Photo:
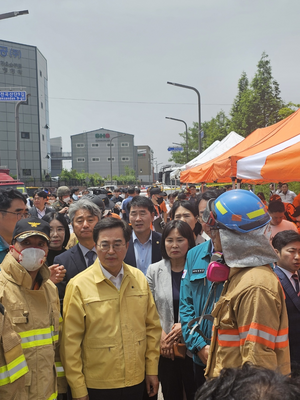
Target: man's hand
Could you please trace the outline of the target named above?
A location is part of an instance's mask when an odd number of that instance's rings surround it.
[[[205,366],[207,363],[208,356],[210,347],[211,346],[207,345],[203,347],[197,354],[197,355]]]
[[[146,379],[145,377],[146,382],[146,386],[147,392],[149,397],[152,397],[156,395],[158,391],[159,385],[158,375],[146,375]]]
[[[172,330],[168,333],[164,339],[166,343],[173,346],[173,344],[181,339],[182,334],[181,327],[181,323],[175,323],[172,328]]]
[[[49,279],[55,284],[56,284],[62,281],[64,278],[66,274],[66,270],[63,265],[55,264],[53,264],[53,265],[49,267],[50,273],[50,277]]]
[[[62,208],[59,212],[59,213],[64,214],[68,212],[68,207],[66,207]]]

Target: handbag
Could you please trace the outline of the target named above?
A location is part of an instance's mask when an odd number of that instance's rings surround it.
[[[174,355],[176,358],[180,358],[184,359],[185,358],[187,349],[185,344],[184,343],[176,342],[173,346]]]

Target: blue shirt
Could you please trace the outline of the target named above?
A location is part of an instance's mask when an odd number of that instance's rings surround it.
[[[137,237],[134,231],[132,233],[133,244],[136,261],[136,265],[138,269],[142,271],[144,275],[146,275],[148,267],[152,262],[152,230],[150,233],[149,239],[144,243],[142,244]]]
[[[128,221],[129,219],[129,211],[127,206],[128,204],[133,198],[132,196],[129,196],[127,199],[123,200],[122,205],[122,211],[123,209],[126,213],[126,217],[125,220]]]

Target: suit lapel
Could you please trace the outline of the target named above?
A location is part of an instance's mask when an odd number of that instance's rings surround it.
[[[72,257],[71,255],[74,264],[79,273],[85,270],[86,268],[86,262],[81,250],[78,244],[73,248]]]
[[[129,245],[126,256],[126,263],[130,265],[135,267],[137,266],[136,262],[136,258],[135,256],[133,240],[132,235],[130,239]]]
[[[158,238],[156,234],[157,233],[153,231],[152,234],[152,263],[155,263],[161,260],[162,259],[161,255],[160,244],[160,240],[158,240]]]
[[[300,311],[300,297],[297,296],[296,292],[293,287],[292,284],[287,277],[284,272],[279,269],[280,268],[275,267],[275,270],[277,274],[280,279],[281,283],[286,295],[287,295],[294,304],[299,311]]]

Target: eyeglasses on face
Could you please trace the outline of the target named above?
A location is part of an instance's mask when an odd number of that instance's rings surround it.
[[[124,243],[112,243],[102,242],[99,244],[97,244],[97,247],[99,247],[101,251],[108,251],[112,247],[114,251],[121,251],[122,249],[126,244]]]
[[[3,212],[16,215],[17,217],[17,219],[18,221],[24,218],[27,218],[31,215],[27,212],[23,213],[12,212],[5,210],[0,210],[0,212]]]

